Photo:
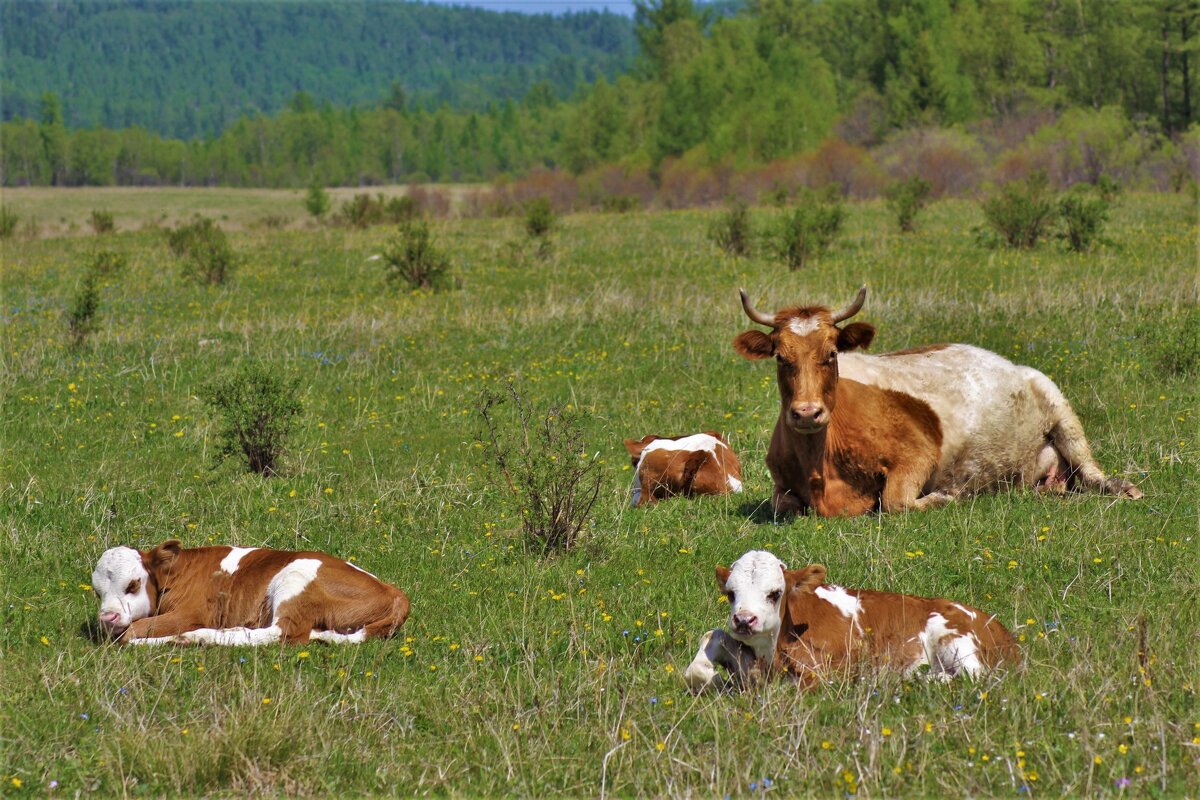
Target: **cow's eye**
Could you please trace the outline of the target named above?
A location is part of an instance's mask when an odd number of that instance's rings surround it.
[[[778,603],[782,595],[782,590],[776,590],[771,592],[767,596],[768,600],[772,603]]]
[[[735,593],[731,591],[726,591],[725,595],[728,601],[732,604],[735,600]]]
[[[826,365],[829,365],[835,362],[837,358],[837,351],[835,350],[830,352],[822,363]]]
[[[786,369],[792,367],[791,363],[781,356],[776,355],[776,360],[779,366]]]
[[[125,590],[125,594],[133,594],[137,593],[140,589],[141,585],[140,579],[133,579],[127,586]]]

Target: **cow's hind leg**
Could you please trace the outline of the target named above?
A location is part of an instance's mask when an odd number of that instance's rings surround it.
[[[1085,488],[1104,493],[1138,499],[1144,494],[1130,482],[1120,478],[1106,476],[1094,458],[1080,422],[1070,405],[1056,385],[1044,375],[1036,373],[1031,382],[1033,389],[1044,402],[1054,423],[1047,437],[1067,467],[1067,483],[1077,482]]]

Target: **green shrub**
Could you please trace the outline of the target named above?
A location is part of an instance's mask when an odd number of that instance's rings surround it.
[[[183,276],[208,284],[222,284],[228,279],[236,267],[236,258],[225,234],[212,219],[197,216],[191,223],[182,224],[167,233],[170,250],[183,259]]]
[[[885,195],[889,207],[896,216],[899,227],[902,232],[911,232],[914,228],[915,217],[927,204],[932,188],[929,182],[920,177],[913,177],[906,180],[894,182],[886,188]]]
[[[108,250],[102,250],[94,253],[90,266],[91,271],[100,276],[116,275],[123,272],[127,264],[127,258],[122,254]]]
[[[1101,174],[1094,184],[1101,198],[1111,205],[1117,200],[1122,191],[1122,187],[1119,182],[1107,175]]]
[[[328,212],[331,206],[331,200],[326,190],[319,183],[315,182],[309,186],[307,194],[304,201],[304,206],[311,216],[319,220],[323,218]]]
[[[987,223],[999,236],[1006,245],[1013,248],[1033,248],[1046,232],[1055,215],[1056,206],[1049,190],[1048,180],[1044,172],[1037,172],[1025,180],[1013,181],[1002,187],[998,194],[982,203],[982,209]]]
[[[775,248],[778,254],[792,270],[803,268],[808,262],[828,249],[841,229],[845,213],[839,198],[831,192],[820,193],[806,192],[801,195],[800,203],[792,211],[784,213],[779,222],[775,238]]]
[[[709,238],[719,247],[727,253],[734,256],[748,256],[751,251],[752,229],[748,205],[739,198],[730,198],[724,211],[713,224],[709,231]]]
[[[302,408],[297,396],[298,379],[287,380],[278,376],[266,365],[246,362],[233,374],[207,385],[204,392],[206,403],[222,415],[221,424],[218,433],[220,448],[217,455],[218,461],[240,454],[249,470],[264,475],[275,475],[294,421]]]
[[[101,235],[113,232],[115,229],[115,222],[113,213],[94,209],[91,211],[90,222],[92,228],[95,234]]]
[[[533,198],[525,204],[524,227],[527,234],[531,239],[545,239],[556,225],[557,217],[550,203],[549,199],[543,196]]]
[[[1077,190],[1063,196],[1059,201],[1059,215],[1065,229],[1056,235],[1067,242],[1068,249],[1075,252],[1083,252],[1091,248],[1108,218],[1109,203],[1102,197],[1088,197]]]
[[[482,397],[479,411],[486,431],[477,438],[486,449],[504,481],[498,488],[503,496],[511,498],[522,521],[526,543],[543,553],[571,548],[576,544],[597,500],[602,482],[602,474],[597,459],[589,455],[581,432],[581,418],[556,406],[539,413],[528,406],[510,383],[505,394],[489,391]],[[508,418],[502,418],[498,410],[510,400]]]
[[[342,205],[338,212],[338,222],[352,228],[363,229],[383,222],[384,216],[383,203],[367,194],[356,194],[353,198]]]
[[[445,289],[450,283],[450,265],[448,257],[435,246],[428,223],[423,220],[413,220],[402,224],[384,249],[383,260],[387,281],[392,284],[403,284],[412,289],[424,288]]]
[[[402,223],[416,218],[419,214],[419,209],[415,200],[411,196],[405,195],[391,198],[383,203],[383,214],[389,222]],[[380,202],[384,199],[380,195]]]
[[[6,206],[0,204],[0,239],[7,239],[12,237],[16,230],[20,219],[18,214],[10,209]]]
[[[601,201],[601,210],[607,213],[624,213],[636,210],[641,206],[640,199],[634,195],[607,195]]]
[[[99,298],[98,275],[94,270],[88,269],[83,278],[68,310],[66,318],[68,329],[73,345],[80,346],[85,342],[88,335],[94,331],[96,324],[96,315],[99,309]]]

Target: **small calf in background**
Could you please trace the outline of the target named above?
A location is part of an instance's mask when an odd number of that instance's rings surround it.
[[[631,505],[636,506],[677,495],[690,496],[695,495],[737,493],[742,491],[740,462],[724,438],[717,431],[672,438],[648,435],[639,440],[629,439],[623,440],[635,468],[631,495]]]
[[[789,571],[775,555],[764,551],[749,551],[728,568],[716,567],[717,582],[730,602],[730,630],[713,630],[702,637],[699,651],[683,676],[690,690],[696,693],[711,688],[742,687],[752,674],[786,673],[806,689],[816,685],[830,672],[850,669],[865,661],[874,667],[895,669],[909,677],[927,664],[930,677],[946,680],[963,673],[975,678],[1000,665],[1019,661],[1014,636],[990,614],[952,601],[875,591],[848,589],[826,583],[826,568],[820,563]],[[729,672],[728,680],[716,671],[719,665]]]
[[[173,538],[146,552],[127,547],[111,548],[102,554],[92,575],[92,586],[100,600],[99,621],[102,629],[118,642],[133,644],[196,643],[227,645],[253,645],[309,642],[358,643],[370,638],[391,636],[406,620],[411,605],[405,593],[344,560],[323,553],[226,546],[184,548]]]

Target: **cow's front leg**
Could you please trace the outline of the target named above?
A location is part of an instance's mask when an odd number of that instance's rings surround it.
[[[753,650],[721,630],[714,630],[702,635],[698,652],[684,674],[685,681],[691,693],[698,694],[711,687],[719,691],[730,687],[739,688],[743,686],[755,663]],[[728,679],[717,671],[718,666],[729,672]]]
[[[176,636],[200,627],[203,623],[187,612],[170,612],[164,615],[147,617],[134,621],[117,640],[121,644],[159,644],[172,642]]]
[[[772,507],[774,515],[777,519],[787,519],[794,515],[803,514],[807,509],[807,505],[800,500],[795,494],[788,490],[775,485],[772,500]]]
[[[881,499],[881,509],[886,512],[892,512],[910,510],[927,510],[947,504],[953,500],[953,496],[942,492],[933,492],[921,497],[917,497],[932,473],[928,470],[897,470],[888,475]]]

